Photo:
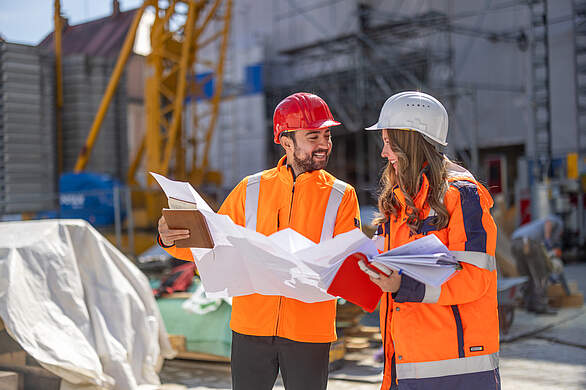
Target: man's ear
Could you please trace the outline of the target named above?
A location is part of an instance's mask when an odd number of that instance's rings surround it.
[[[283,136],[280,138],[280,142],[282,146],[285,150],[287,152],[291,151],[293,148],[293,140],[290,138],[286,136]]]

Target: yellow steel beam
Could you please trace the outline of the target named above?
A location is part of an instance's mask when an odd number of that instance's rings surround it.
[[[60,0],[54,0],[54,42],[55,46],[56,88],[56,126],[57,160],[57,172],[59,176],[63,171],[63,131],[62,124],[63,102],[62,64],[62,34],[63,26],[60,7]]]
[[[207,15],[202,23],[198,28],[196,31],[195,37],[198,38],[207,26],[209,22],[210,22],[222,0],[215,0],[214,4]]]
[[[165,173],[168,169],[172,153],[181,131],[180,127],[182,120],[183,101],[185,97],[186,76],[190,66],[189,60],[189,56],[194,42],[193,38],[195,21],[197,16],[197,10],[194,2],[190,0],[187,17],[185,23],[185,32],[183,38],[182,45],[181,60],[180,64],[175,97],[175,106],[163,158],[161,167]]]
[[[203,48],[223,35],[223,30],[220,30],[204,40],[198,43],[197,44],[197,49],[201,49]]]
[[[94,144],[97,138],[102,123],[123,71],[125,65],[129,56],[132,51],[137,29],[145,8],[152,2],[146,0],[138,10],[135,16],[130,29],[127,34],[120,54],[99,107],[86,142],[79,155],[74,170],[76,172],[82,171],[86,166]]]

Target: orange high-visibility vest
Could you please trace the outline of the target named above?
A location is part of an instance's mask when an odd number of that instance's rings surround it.
[[[425,217],[417,234],[411,235],[406,222],[405,203],[402,191],[396,187],[394,194],[403,206],[398,218],[390,216],[389,221],[378,228],[385,240],[385,251],[430,234],[434,234],[455,254],[463,269],[440,287],[433,287],[403,276],[400,289],[394,294],[384,293],[380,305],[380,326],[384,344],[385,365],[382,389],[388,390],[394,381],[402,389],[424,389],[476,390],[500,388],[500,378],[498,370],[499,328],[497,308],[497,277],[495,251],[497,228],[489,212],[493,204],[492,198],[486,189],[469,175],[462,176],[457,172],[450,172],[449,183],[444,199],[450,218],[448,226],[438,231],[433,222],[434,210],[425,202],[430,184],[424,173],[421,189],[414,199],[414,204]]]
[[[291,168],[287,167],[284,156],[275,168],[249,176],[240,182],[225,200],[218,213],[230,216],[234,223],[267,235],[290,227],[316,243],[360,227],[359,207],[355,191],[353,187],[335,178],[324,170],[305,172],[294,179]],[[313,303],[307,303],[287,297],[253,294],[234,297],[230,324],[233,331],[244,334],[259,336],[278,336],[301,342],[330,342],[336,339],[335,323],[336,307],[336,300]],[[194,261],[190,249],[165,248],[174,257]]]

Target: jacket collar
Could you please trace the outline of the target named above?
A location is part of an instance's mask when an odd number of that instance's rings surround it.
[[[429,190],[429,181],[424,171],[422,174],[421,187],[416,195],[413,200],[414,206],[423,212]],[[396,185],[393,190],[394,195],[396,196],[401,206],[401,215],[405,215],[407,210],[406,211],[406,206],[405,197],[403,193],[400,189],[398,185]]]

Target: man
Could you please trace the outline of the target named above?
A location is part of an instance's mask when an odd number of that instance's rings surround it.
[[[554,314],[557,312],[548,307],[548,298],[546,293],[547,281],[553,270],[553,265],[550,260],[547,252],[555,252],[558,257],[561,252],[561,238],[563,231],[563,223],[561,219],[553,214],[548,216],[525,224],[516,229],[512,235],[511,249],[517,261],[517,268],[520,273],[529,277],[528,287],[525,291],[525,303],[527,310],[539,314]]]
[[[307,93],[296,93],[282,100],[274,111],[274,142],[282,145],[286,153],[275,168],[252,175],[241,181],[223,203],[218,213],[230,216],[235,223],[268,235],[286,228],[291,228],[317,243],[360,226],[359,211],[355,190],[323,170],[326,166],[332,149],[330,127],[338,125],[325,102],[318,96]],[[231,360],[233,389],[271,390],[280,370],[286,390],[325,389],[327,384],[330,342],[336,339],[335,324],[336,300],[314,303],[306,303],[286,297],[252,294],[233,298],[231,325],[233,331]],[[188,230],[170,230],[162,216],[159,222],[160,243],[173,256],[188,260],[193,260],[190,250],[181,250],[172,246],[175,240],[188,237]]]

